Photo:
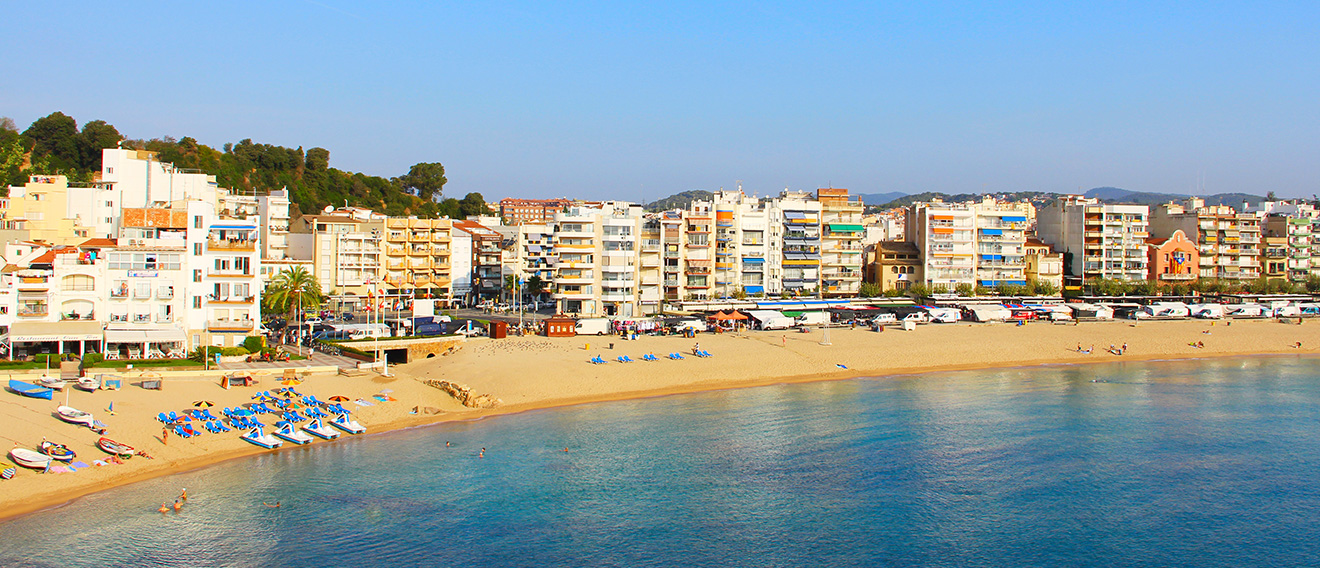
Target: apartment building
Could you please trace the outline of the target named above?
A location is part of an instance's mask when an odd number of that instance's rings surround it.
[[[885,292],[896,290],[903,291],[925,280],[922,273],[923,265],[920,252],[914,243],[903,241],[882,241],[871,246],[871,258],[867,264],[867,281],[878,285]]]
[[[469,289],[463,301],[470,306],[484,300],[500,298],[504,285],[502,259],[501,234],[474,221],[456,220],[452,222],[452,233],[464,233],[470,249],[470,264]]]
[[[1086,280],[1098,279],[1143,280],[1148,277],[1148,258],[1143,244],[1150,235],[1149,207],[1144,205],[1117,205],[1101,204],[1098,199],[1073,195],[1060,198],[1037,210],[1037,232],[1039,239],[1064,255],[1065,267],[1069,275]]]
[[[452,297],[452,251],[451,246],[455,223],[448,219],[421,219],[413,217],[390,217],[384,220],[384,272],[383,281],[388,292],[428,298],[446,300]],[[497,248],[499,243],[499,236],[488,230],[482,236],[483,242],[492,240]],[[497,252],[494,271],[498,274],[499,264]]]
[[[1269,278],[1285,278],[1296,283],[1303,282],[1313,275],[1320,275],[1320,265],[1315,254],[1320,239],[1313,233],[1317,220],[1312,218],[1280,215],[1271,215],[1262,219],[1267,261],[1277,265],[1271,267],[1268,263],[1262,264]]]
[[[822,188],[817,190],[817,196],[821,209],[821,280],[820,289],[823,297],[852,297],[858,294],[863,275],[863,239],[866,230],[862,222],[863,204],[859,198],[850,197],[847,188]]]
[[[287,188],[279,190],[274,190],[265,195],[257,196],[257,213],[263,221],[260,230],[260,241],[263,245],[262,258],[268,260],[283,260],[291,258],[288,251],[291,225],[290,212],[290,202]]]
[[[1051,247],[1034,237],[1029,236],[1024,243],[1023,248],[1025,255],[1025,277],[1028,283],[1038,282],[1050,285],[1056,290],[1062,290],[1064,270],[1063,258],[1061,254],[1053,251]]]
[[[382,288],[385,277],[385,220],[364,218],[333,211],[329,214],[301,216],[296,222],[293,233],[289,235],[289,255],[297,259],[310,259],[314,267],[313,271],[325,294],[338,296],[351,295],[363,297]]]
[[[780,281],[782,293],[814,295],[820,292],[821,280],[821,203],[813,198],[810,193],[785,190],[771,202],[770,209],[776,222],[771,227],[771,242],[780,243],[778,267],[771,266],[770,279]]]
[[[526,223],[539,224],[545,224],[553,221],[555,214],[563,211],[576,203],[566,198],[538,200],[534,199],[524,199],[506,198],[499,201],[499,214],[504,223],[510,225],[518,225]]]
[[[1199,250],[1195,242],[1187,237],[1182,230],[1175,230],[1169,238],[1151,237],[1146,239],[1149,272],[1148,279],[1163,284],[1171,284],[1194,281],[1199,277]]]
[[[1159,206],[1150,212],[1150,230],[1153,236],[1167,238],[1179,229],[1197,244],[1199,254],[1200,278],[1253,279],[1261,277],[1261,221],[1257,216],[1247,213],[1239,213],[1232,207],[1224,205],[1208,206],[1200,198],[1191,198],[1181,203],[1170,203]]]
[[[662,276],[661,229],[657,219],[645,217],[640,206],[622,202],[606,202],[596,206],[574,206],[555,217],[554,251],[557,258],[553,297],[560,312],[619,317],[635,317],[659,314]]]
[[[99,234],[90,213],[82,212],[94,198],[95,188],[69,187],[67,177],[62,175],[39,175],[30,177],[24,186],[9,186],[8,199],[0,200],[0,220],[4,220],[1,227],[11,240],[33,240],[51,243],[73,243],[95,236],[109,236]]]
[[[542,284],[542,295],[552,292],[554,276],[553,228],[546,224],[523,223],[515,225],[503,225],[491,228],[502,236],[502,274],[515,276],[525,283],[535,276]]]

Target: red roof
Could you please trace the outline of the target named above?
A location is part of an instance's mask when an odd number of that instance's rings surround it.
[[[117,246],[117,239],[101,238],[91,238],[77,246],[84,248],[92,248],[113,247]]]

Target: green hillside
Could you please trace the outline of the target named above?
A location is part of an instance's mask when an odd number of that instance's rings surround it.
[[[352,205],[366,207],[391,215],[448,216],[458,218],[487,212],[484,197],[474,192],[461,199],[441,197],[446,180],[442,163],[419,163],[397,178],[386,178],[330,168],[330,152],[323,148],[290,148],[244,140],[215,149],[188,137],[177,139],[167,136],[145,140],[125,140],[114,126],[99,120],[85,123],[80,130],[74,119],[58,111],[36,121],[21,133],[11,119],[0,118],[0,175],[11,185],[22,185],[30,174],[62,174],[79,184],[90,183],[100,168],[101,149],[119,147],[156,151],[160,160],[215,175],[220,186],[262,193],[287,187],[298,213],[318,211],[328,205]]]

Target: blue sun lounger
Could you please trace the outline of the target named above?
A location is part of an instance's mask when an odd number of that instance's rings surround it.
[[[675,360],[682,360],[686,358],[682,356],[682,355],[676,352],[668,355],[669,358]]]

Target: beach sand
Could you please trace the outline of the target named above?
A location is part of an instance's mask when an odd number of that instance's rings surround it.
[[[913,331],[834,328],[823,330],[700,335],[694,339],[644,336],[633,342],[614,337],[477,339],[450,356],[425,359],[391,368],[391,376],[312,375],[296,389],[324,400],[335,395],[372,400],[373,407],[344,403],[371,434],[425,424],[580,403],[790,382],[1011,366],[1278,354],[1313,355],[1320,351],[1320,322],[1285,324],[1270,320],[1238,320],[1231,323],[1198,321],[1088,322],[1077,324],[930,324]],[[90,492],[265,451],[238,438],[239,431],[181,439],[173,434],[162,442],[162,425],[153,418],[160,412],[183,411],[202,399],[226,408],[249,402],[254,392],[280,387],[277,380],[265,379],[256,387],[221,388],[215,375],[190,379],[168,379],[162,391],[144,390],[126,381],[124,391],[69,392],[69,405],[92,413],[109,427],[108,437],[149,453],[154,459],[135,457],[123,465],[93,466],[73,473],[45,474],[21,468],[14,479],[0,482],[0,516],[9,517],[57,505]],[[69,445],[86,464],[108,456],[94,446],[99,436],[85,428],[60,422],[53,411],[64,402],[64,393],[56,393],[53,401],[30,399],[7,392],[0,396],[0,440],[32,449],[44,438]],[[503,401],[494,409],[467,409],[439,390],[420,382],[426,379],[450,380]],[[397,402],[376,402],[369,397],[386,389]],[[698,358],[690,355],[696,343],[714,357]],[[1129,351],[1119,357],[1106,349],[1126,343]],[[415,407],[439,409],[440,414],[409,413]],[[587,362],[597,354],[611,362],[600,366]],[[682,351],[686,360],[669,360],[664,355]],[[662,358],[654,363],[639,360],[649,352]],[[286,443],[279,451],[306,451]],[[154,510],[160,503],[142,503],[144,510]],[[622,354],[637,362],[614,362]],[[113,400],[115,415],[104,412]],[[1078,353],[1078,343],[1092,353]],[[261,417],[269,427],[275,420]],[[1200,341],[1204,349],[1188,345]]]

